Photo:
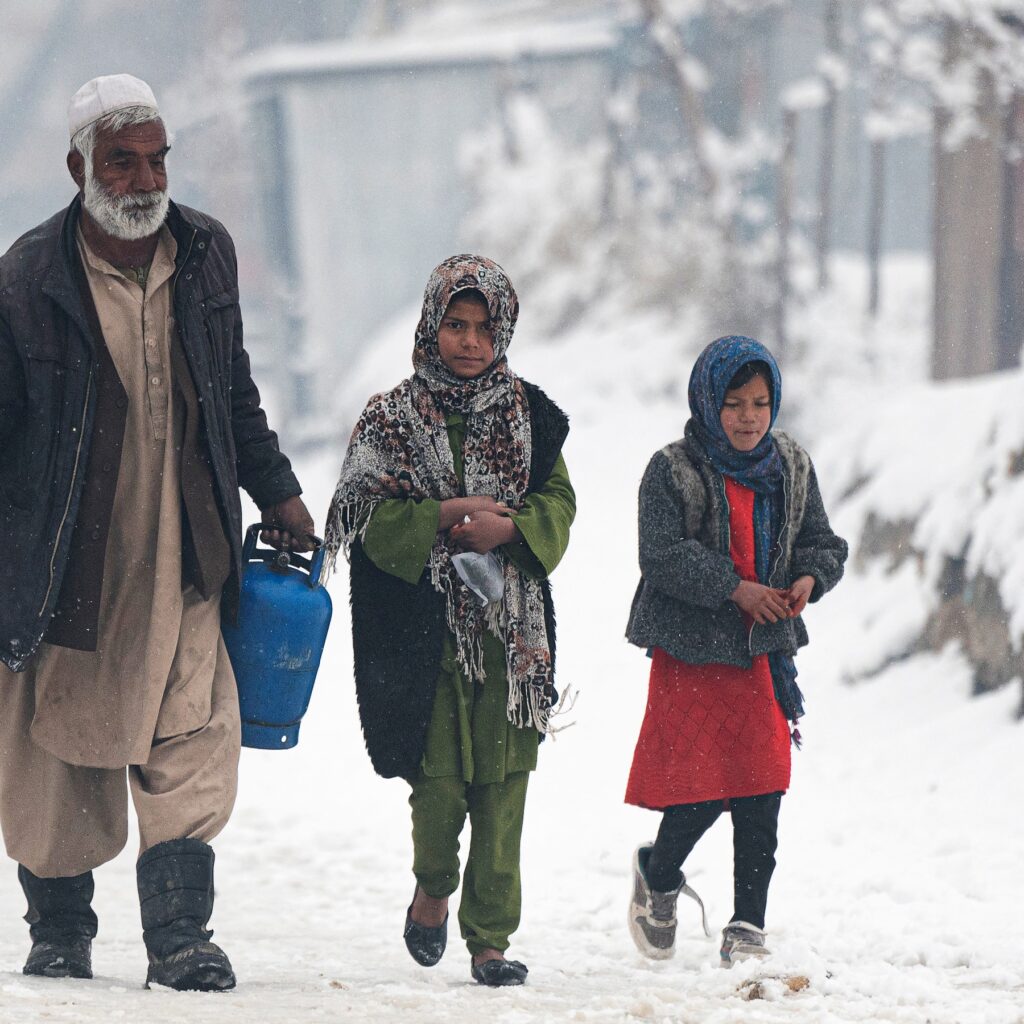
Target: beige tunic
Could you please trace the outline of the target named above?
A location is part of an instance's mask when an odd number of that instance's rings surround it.
[[[0,664],[0,821],[8,854],[41,877],[75,875],[115,857],[127,839],[127,788],[131,793],[139,820],[141,850],[170,839],[192,837],[209,843],[227,823],[236,795],[240,732],[237,690],[220,631],[219,596],[205,602],[191,585],[182,592],[182,526],[180,472],[184,409],[171,380],[173,237],[163,228],[145,291],[78,242],[105,341],[130,401],[106,555],[96,652],[83,652],[44,643],[26,671],[16,675]]]
[[[181,591],[182,517],[180,475],[184,409],[171,384],[170,346],[173,328],[172,281],[176,244],[167,227],[163,227],[145,290],[89,250],[79,234],[80,253],[106,344],[129,399],[123,447],[106,553],[96,652],[87,652],[45,644],[19,682],[35,686],[35,712],[31,727],[31,740],[68,764],[108,768],[147,763],[153,741],[195,730],[209,721],[213,673],[217,665],[230,672],[228,660],[220,657],[219,600],[203,601],[193,587]]]

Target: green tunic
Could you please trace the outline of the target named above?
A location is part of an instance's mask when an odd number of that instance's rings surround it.
[[[458,666],[453,635],[446,634],[435,700],[421,768],[427,777],[459,776],[468,784],[481,785],[504,781],[508,774],[535,769],[539,736],[535,728],[519,729],[508,723],[506,709],[508,690],[504,643],[485,630],[483,638],[485,684],[472,683]],[[503,553],[532,578],[543,578],[555,569],[567,547],[570,527],[575,515],[575,495],[561,454],[542,490],[530,494],[514,518],[523,540],[502,546]],[[377,567],[412,584],[420,580],[438,529],[441,501],[430,499],[419,501],[396,499],[382,502],[374,510],[363,539],[363,551]],[[447,417],[448,436],[458,480],[463,482],[463,450],[466,429],[463,416],[454,412]]]

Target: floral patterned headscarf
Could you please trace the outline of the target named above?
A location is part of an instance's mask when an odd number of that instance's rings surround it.
[[[433,271],[427,284],[413,351],[414,374],[391,391],[371,398],[354,428],[325,528],[328,572],[340,550],[347,552],[363,537],[377,504],[392,499],[443,500],[465,495],[489,495],[513,510],[521,508],[528,492],[532,449],[529,407],[521,381],[508,366],[506,356],[518,315],[518,298],[503,268],[485,257],[465,254],[448,258]],[[484,682],[482,636],[484,628],[504,640],[509,686],[507,714],[513,725],[549,731],[554,692],[541,586],[497,551],[506,583],[502,600],[482,610],[455,570],[451,555],[455,552],[446,531],[437,534],[425,568],[433,589],[445,597],[447,624],[455,639],[457,659],[469,678]],[[494,328],[494,361],[481,375],[470,379],[459,378],[441,360],[437,339],[439,324],[453,297],[471,288],[484,295]],[[464,415],[463,484],[459,481],[447,430],[447,416],[455,411]]]
[[[500,266],[486,257],[464,254],[448,258],[434,269],[426,286],[420,320],[416,330],[413,358],[415,376],[424,383],[441,406],[449,411],[478,412],[510,396],[514,376],[508,368],[506,353],[512,338],[519,311],[518,299],[510,280]],[[469,379],[459,378],[441,359],[437,338],[438,329],[449,304],[460,292],[474,290],[483,295],[486,301],[494,333],[494,359],[490,367],[477,377]]]

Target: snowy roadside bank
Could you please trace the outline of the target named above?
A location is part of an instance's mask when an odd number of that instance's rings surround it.
[[[1024,440],[1024,372],[1016,370],[965,381],[911,385],[877,396],[870,416],[851,420],[824,440],[818,458],[820,472],[837,496],[838,520],[857,546],[856,568],[876,578],[884,609],[866,608],[858,617],[858,627],[867,641],[858,662],[847,665],[851,676],[873,671],[888,661],[922,650],[941,650],[950,640],[960,643],[971,664],[974,689],[979,692],[1010,684],[1018,691],[1024,678]]]

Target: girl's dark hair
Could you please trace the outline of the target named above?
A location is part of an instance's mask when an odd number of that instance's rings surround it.
[[[468,287],[470,288],[459,288],[451,297],[449,303],[458,299],[468,299],[480,302],[486,307],[490,307],[487,298],[482,291],[476,288]]]
[[[770,396],[774,402],[774,391],[771,370],[766,362],[758,360],[746,363],[736,372],[727,385],[727,391],[732,391],[742,387],[757,377],[761,377],[767,385]]]

